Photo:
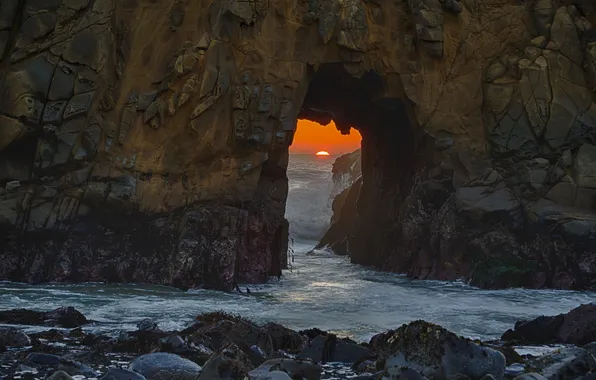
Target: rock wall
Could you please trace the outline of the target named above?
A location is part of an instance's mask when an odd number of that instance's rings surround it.
[[[594,145],[596,66],[595,8],[590,1],[444,0],[373,1],[349,0],[197,0],[4,0],[0,5],[0,226],[2,234],[0,279],[27,281],[131,281],[231,289],[236,281],[260,282],[281,272],[287,247],[287,221],[283,218],[287,193],[286,160],[298,117],[321,121],[334,119],[342,132],[357,127],[362,135],[362,188],[358,197],[357,233],[349,235],[353,260],[424,277],[475,277],[480,268],[495,268],[504,243],[495,244],[493,216],[514,249],[524,241],[516,231],[534,228],[584,243],[583,249],[563,255],[559,243],[552,247],[551,258],[540,264],[543,286],[582,286],[595,277],[593,233],[595,222]],[[495,283],[486,273],[483,286]],[[480,241],[470,249],[470,236]]]

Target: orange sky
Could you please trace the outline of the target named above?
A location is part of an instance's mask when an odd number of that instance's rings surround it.
[[[357,130],[351,129],[350,135],[342,135],[336,128],[333,122],[326,126],[307,120],[298,120],[298,125],[292,145],[290,147],[290,153],[310,153],[314,154],[319,151],[327,151],[333,155],[351,152],[360,148],[361,136]]]

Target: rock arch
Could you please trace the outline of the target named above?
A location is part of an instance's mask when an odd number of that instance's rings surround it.
[[[371,246],[375,252],[362,262],[427,278],[468,278],[483,286],[521,285],[583,288],[594,282],[594,152],[596,49],[594,10],[589,1],[540,0],[524,3],[513,0],[304,1],[70,0],[7,0],[0,5],[0,173],[0,221],[2,241],[0,278],[23,281],[131,281],[230,289],[236,281],[261,281],[280,272],[287,247],[287,223],[283,217],[287,188],[287,150],[299,115],[318,120],[333,112],[341,128],[358,127],[363,134],[364,179],[358,202],[359,213],[352,239],[355,261]],[[337,91],[318,99],[330,86],[324,81],[341,74],[342,84],[364,93],[344,94]],[[343,95],[354,97],[339,108],[332,101]],[[534,237],[544,244],[540,254],[531,248]]]

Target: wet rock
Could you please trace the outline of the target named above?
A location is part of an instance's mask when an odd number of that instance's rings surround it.
[[[546,380],[546,378],[540,374],[536,373],[527,373],[518,376],[513,379],[516,380]]]
[[[384,371],[378,376],[374,377],[375,379],[388,380],[428,380],[423,376],[420,373],[413,369],[406,367],[392,367]],[[449,379],[452,380],[457,380],[455,379]]]
[[[73,378],[67,373],[63,371],[57,371],[49,377],[48,378],[47,380],[73,380]]]
[[[509,341],[514,341],[523,344],[534,344],[563,343],[579,345],[588,344],[596,339],[596,304],[584,304],[572,310],[568,313],[555,316],[542,316],[530,321],[518,321],[513,330],[509,330],[503,334],[502,340]]]
[[[292,380],[292,379],[286,372],[278,371],[273,371],[253,379],[252,377],[251,380]]]
[[[111,368],[105,375],[100,378],[100,380],[146,380],[146,378],[140,374],[131,370]]]
[[[197,320],[206,323],[189,337],[194,342],[205,344],[214,351],[220,351],[228,345],[233,344],[238,345],[242,350],[248,354],[252,355],[255,353],[249,348],[256,345],[268,355],[272,352],[272,342],[271,338],[265,331],[255,324],[246,320],[222,313],[208,313],[197,317]],[[261,363],[259,362],[254,364],[257,365]]]
[[[501,339],[507,341],[518,341],[530,344],[542,344],[549,343],[555,340],[557,332],[563,322],[564,318],[561,314],[560,316],[550,317],[545,316],[539,317],[531,321],[517,321],[513,330],[508,330],[503,334]]]
[[[32,352],[27,357],[27,361],[34,364],[38,365],[47,366],[57,366],[60,362],[60,356],[49,354]]]
[[[522,374],[525,370],[525,365],[520,363],[513,362],[513,363],[508,365],[505,372],[506,377],[515,377]],[[505,357],[507,358],[507,363],[511,363],[510,362],[509,358]]]
[[[137,324],[137,329],[141,331],[153,331],[158,330],[158,325],[152,319],[148,318],[143,320]]]
[[[241,379],[245,377],[250,369],[246,364],[238,360],[234,357],[222,353],[214,355],[206,362],[200,375],[197,380],[230,380]]]
[[[66,328],[73,328],[81,326],[89,323],[85,316],[73,307],[70,306],[66,307],[61,307],[57,309],[47,313],[43,313],[43,318],[46,325],[49,324]]]
[[[537,359],[531,362],[528,366],[534,372],[540,373],[544,377],[549,380],[573,380],[580,376],[592,371],[596,371],[596,358],[588,351],[581,348],[573,347],[575,348],[565,348],[553,353]]]
[[[500,380],[504,378],[505,364],[505,357],[500,352],[476,344],[467,339],[459,337],[439,326],[422,321],[416,321],[372,338],[371,345],[381,353],[377,364],[387,369],[394,367],[409,367],[419,372],[426,377],[445,378],[459,374],[478,379],[489,374]]]
[[[61,359],[59,369],[67,373],[72,376],[75,376],[96,377],[97,373],[90,367],[84,364],[77,361],[71,360],[67,360]]]
[[[159,340],[160,345],[174,350],[183,350],[186,348],[186,344],[184,340],[184,339],[177,335],[171,335],[166,337]]]
[[[268,323],[263,326],[263,330],[270,336],[272,341],[274,350],[284,350],[292,353],[301,349],[306,343],[304,338],[298,333],[281,325],[274,323]]]
[[[303,378],[307,380],[316,380],[320,379],[322,372],[321,366],[311,361],[291,359],[270,359],[248,373],[250,379],[255,379],[260,378],[273,371],[281,371],[289,374],[291,378]]]
[[[72,307],[62,307],[50,312],[43,312],[24,309],[17,309],[0,311],[0,323],[30,325],[40,325],[62,327],[69,328],[78,327],[90,322],[82,315],[82,314]]]
[[[176,379],[185,380],[195,380],[201,371],[201,367],[197,364],[191,361],[174,354],[166,353],[153,353],[140,356],[130,363],[130,369],[142,375],[148,380],[172,380]]]
[[[22,330],[11,327],[0,327],[0,347],[22,347],[31,345],[31,341],[28,335],[23,332]]]
[[[594,339],[594,342],[587,344],[582,347],[583,348],[590,352],[596,357],[596,336]]]
[[[356,344],[339,340],[335,335],[327,335],[325,336],[319,335],[312,340],[306,347],[302,349],[298,355],[298,358],[308,358],[320,362],[339,362],[351,364],[363,358],[373,355],[372,351],[366,348]]]
[[[357,344],[341,341],[337,341],[333,350],[333,354],[331,356],[333,362],[349,363],[353,363],[363,358],[372,356],[373,352],[370,350]]]

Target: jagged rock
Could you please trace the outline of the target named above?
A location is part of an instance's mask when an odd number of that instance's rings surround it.
[[[196,380],[231,380],[245,378],[250,370],[251,366],[244,354],[235,346],[224,349],[220,354],[213,355],[205,364],[200,375]]]
[[[21,330],[15,328],[9,327],[0,327],[0,347],[18,347],[29,346],[31,343],[31,341],[27,334],[26,334]]]
[[[377,366],[387,370],[394,367],[407,367],[415,370],[424,376],[437,379],[446,379],[459,374],[478,380],[489,373],[497,379],[504,379],[505,357],[499,352],[486,347],[480,346],[466,339],[458,337],[454,334],[438,326],[421,321],[417,321],[385,333],[377,335],[371,339],[371,345],[382,354]]]
[[[311,359],[317,362],[338,362],[351,364],[358,361],[363,358],[372,356],[374,354],[368,349],[356,344],[339,340],[336,336],[332,335],[323,336],[319,335],[312,340],[306,347],[301,350],[297,357]]]
[[[538,372],[548,380],[561,379],[574,379],[592,371],[596,370],[596,358],[589,352],[581,348],[575,347],[573,348],[564,348],[545,356],[532,361],[529,365],[533,372]]]
[[[304,338],[298,333],[290,329],[278,324],[270,322],[264,325],[262,329],[270,336],[273,347],[273,350],[281,350],[293,353],[303,348],[306,343]]]
[[[195,363],[191,361],[174,354],[166,353],[153,353],[140,356],[130,363],[130,369],[142,375],[148,380],[166,380],[170,379],[191,380],[195,380],[201,371],[201,367]]]
[[[325,244],[361,263],[422,278],[454,279],[464,277],[479,286],[585,287],[596,280],[589,255],[569,252],[586,252],[595,237],[585,232],[596,208],[594,189],[578,183],[572,204],[569,200],[570,185],[556,186],[565,175],[577,179],[567,166],[557,164],[566,151],[577,153],[582,145],[591,144],[596,130],[594,5],[585,0],[564,3],[542,0],[530,3],[487,0],[478,4],[448,0],[411,0],[384,7],[378,1],[332,0],[287,3],[203,0],[145,7],[138,1],[121,7],[114,1],[72,0],[24,3],[4,0],[0,6],[0,179],[5,183],[14,180],[45,186],[57,181],[55,200],[65,199],[65,216],[35,190],[23,200],[14,199],[20,188],[0,205],[0,227],[10,237],[2,241],[0,279],[18,281],[136,281],[178,286],[229,289],[237,282],[262,282],[286,267],[288,240],[284,203],[287,197],[287,155],[299,117],[327,123],[332,119],[343,134],[354,128],[362,133],[362,178],[336,203],[337,215]],[[554,246],[554,233],[534,218],[534,204],[544,197],[576,209],[559,228],[568,247],[554,248],[546,264],[528,246],[534,235]],[[503,180],[490,185],[468,185],[487,168],[479,163],[487,163]],[[105,165],[104,176],[73,182],[71,172]],[[523,179],[518,163],[549,160],[549,167],[532,167]],[[499,275],[503,263],[522,263],[519,275]],[[82,267],[62,269],[61,256]],[[162,16],[169,20],[164,28],[154,21]],[[506,230],[495,231],[493,215]],[[139,112],[149,128],[139,129]],[[133,102],[127,97],[136,90],[142,91]],[[172,215],[167,225],[159,215]],[[163,237],[158,243],[148,233]]]
[[[530,321],[517,321],[513,330],[509,330],[503,334],[502,339],[506,341],[514,341],[524,344],[536,344],[559,343],[575,344],[580,346],[596,340],[596,304],[586,304],[578,307],[565,314],[561,314],[556,316],[542,316]]]

